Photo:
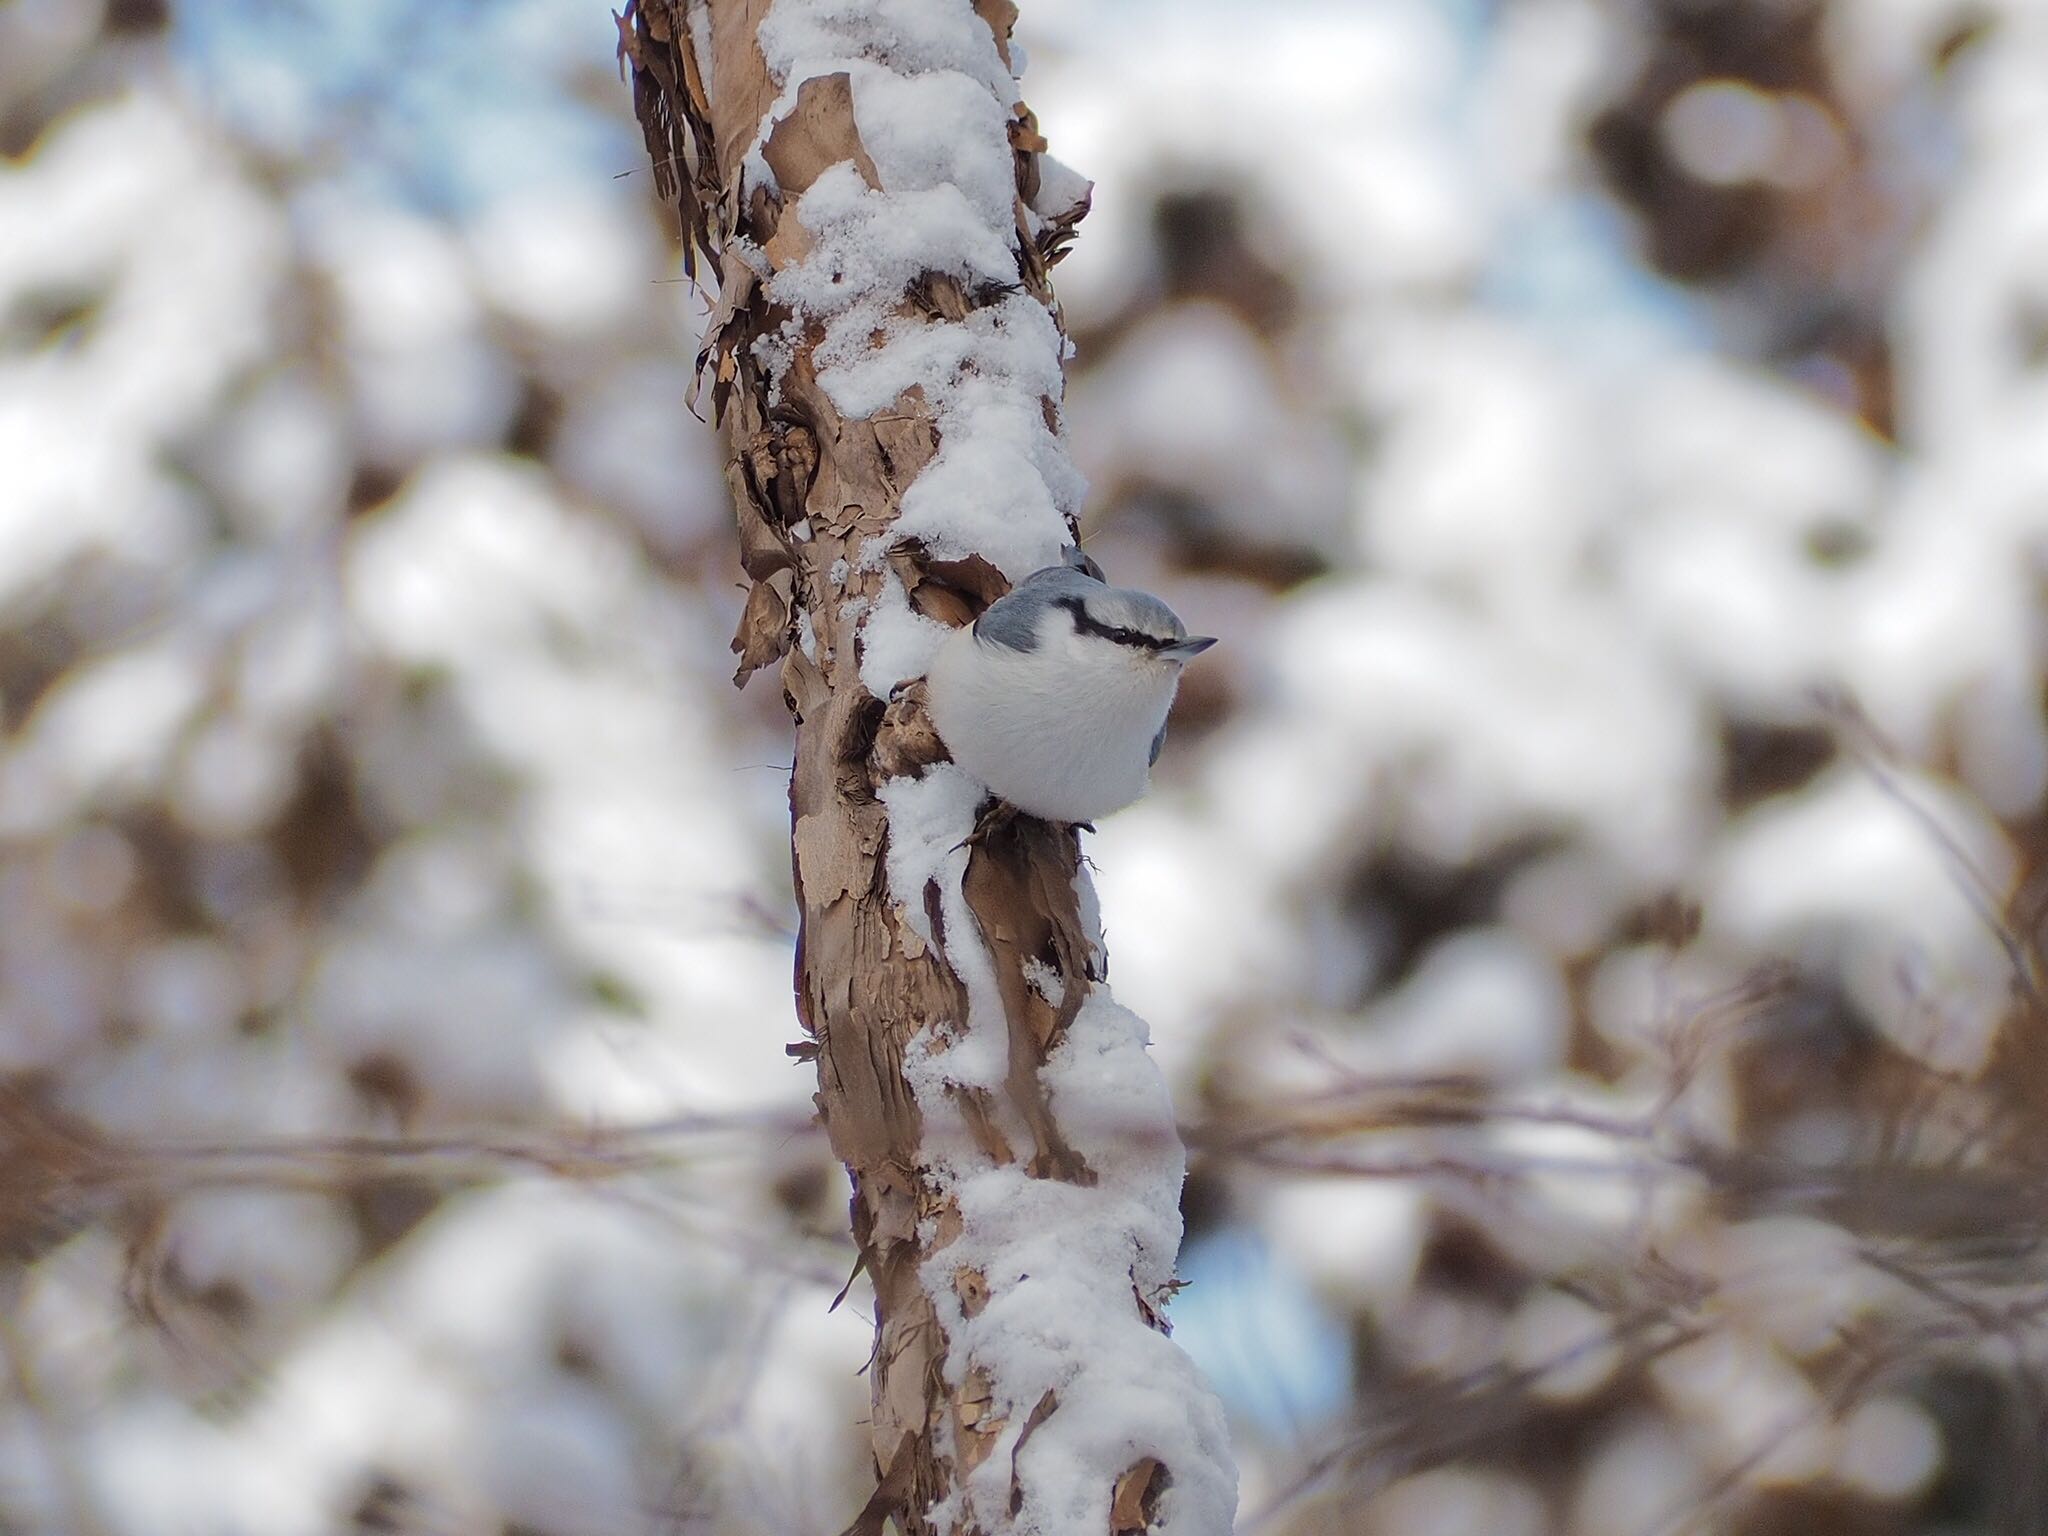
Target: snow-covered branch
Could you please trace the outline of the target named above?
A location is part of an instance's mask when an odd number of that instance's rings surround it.
[[[855,1183],[853,1228],[876,1293],[873,1442],[879,1490],[855,1528],[874,1531],[893,1512],[915,1531],[1224,1533],[1236,1492],[1220,1408],[1164,1331],[1179,1236],[1184,1155],[1142,1023],[1110,999],[1095,904],[1074,832],[1028,821],[970,843],[982,789],[944,756],[922,712],[918,681],[940,640],[1072,540],[1083,487],[1065,446],[1060,404],[1067,342],[1046,274],[1086,207],[1087,184],[1051,159],[1017,93],[1009,0],[903,0],[890,4],[644,0],[621,23],[641,118],[663,184],[679,190],[687,239],[710,259],[719,289],[701,360],[729,440],[742,559],[753,586],[737,638],[741,678],[775,664],[798,729],[792,796],[794,862],[802,914],[797,991],[824,1122]]]

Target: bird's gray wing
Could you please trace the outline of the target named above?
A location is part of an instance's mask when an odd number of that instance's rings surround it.
[[[1163,745],[1167,735],[1167,725],[1163,722],[1151,744],[1148,760],[1148,766],[1155,765],[1163,749]]]
[[[979,640],[1015,651],[1029,653],[1039,645],[1038,625],[1045,609],[1040,605],[1022,600],[1014,592],[989,606],[974,622],[974,634]]]

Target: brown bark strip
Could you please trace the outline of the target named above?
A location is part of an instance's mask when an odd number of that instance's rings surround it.
[[[862,545],[890,534],[904,492],[938,450],[938,429],[915,389],[869,419],[842,419],[814,374],[806,336],[773,390],[753,346],[790,318],[767,299],[768,278],[809,249],[788,205],[827,168],[850,160],[871,187],[881,180],[859,136],[847,74],[807,80],[762,149],[781,191],[741,190],[740,165],[784,83],[772,80],[755,39],[772,0],[709,0],[710,60],[696,59],[683,0],[631,0],[620,20],[621,46],[661,191],[678,196],[686,242],[708,255],[719,289],[698,362],[727,437],[742,565],[753,585],[735,642],[740,680],[776,664],[797,734],[791,791],[793,869],[801,914],[794,981],[798,1017],[815,1050],[818,1113],[854,1184],[850,1223],[877,1300],[871,1436],[879,1488],[849,1531],[877,1532],[890,1515],[912,1536],[934,1531],[925,1513],[995,1448],[1005,1427],[1001,1396],[979,1366],[946,1372],[947,1341],[919,1271],[961,1231],[960,1216],[930,1176],[935,1149],[903,1070],[906,1047],[925,1030],[940,1038],[966,1018],[965,990],[942,956],[946,943],[983,942],[993,959],[1007,1020],[1009,1067],[1001,1095],[959,1095],[957,1135],[1044,1178],[1086,1183],[1094,1177],[1058,1127],[1038,1071],[1077,1013],[1100,968],[1075,897],[1079,844],[1072,832],[1021,819],[973,850],[963,890],[979,934],[943,933],[935,888],[924,913],[932,944],[892,899],[883,866],[889,822],[876,790],[893,777],[919,772],[943,755],[914,684],[885,705],[864,690],[858,673],[860,612],[880,593],[885,571],[861,562]],[[1017,167],[1018,285],[1057,315],[1047,274],[1086,203],[1046,220],[1027,213],[1045,143],[1021,102],[1013,107],[1009,138]],[[967,622],[1006,587],[1000,573],[979,558],[939,564],[907,541],[891,547],[889,563],[920,612],[946,623]],[[952,324],[989,300],[934,272],[900,295],[902,314]],[[1149,1457],[1130,1466],[1113,1491],[1115,1530],[1137,1530],[1165,1471]],[[963,1306],[975,1314],[989,1301],[985,1277],[962,1266],[950,1282]],[[1007,60],[1012,0],[974,0]],[[1058,1407],[1046,1393],[1023,1428],[1034,1431]],[[1030,1145],[1013,1147],[1004,1125],[1028,1131]],[[808,616],[811,644],[797,643],[798,615]],[[1129,1308],[1125,1294],[1102,1297],[1104,1308]]]
[[[1130,1468],[1118,1482],[1112,1505],[1111,1522],[1112,1536],[1128,1536],[1145,1531],[1152,1522],[1159,1496],[1169,1484],[1170,1477],[1163,1465],[1154,1458],[1145,1458]]]

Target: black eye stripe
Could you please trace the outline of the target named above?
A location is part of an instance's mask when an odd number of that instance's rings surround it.
[[[1078,632],[1120,644],[1153,651],[1160,651],[1175,642],[1121,626],[1106,625],[1090,618],[1080,597],[1059,598],[1056,603],[1072,615]]]

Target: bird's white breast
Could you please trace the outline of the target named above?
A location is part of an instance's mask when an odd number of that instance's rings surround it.
[[[1032,815],[1063,822],[1090,821],[1135,801],[1148,787],[1151,744],[1162,726],[1178,685],[1179,668],[1169,662],[1074,633],[1052,633],[1033,651],[1021,652],[979,641],[969,627],[946,640],[928,676],[928,706],[934,724],[956,762],[1007,802]]]

